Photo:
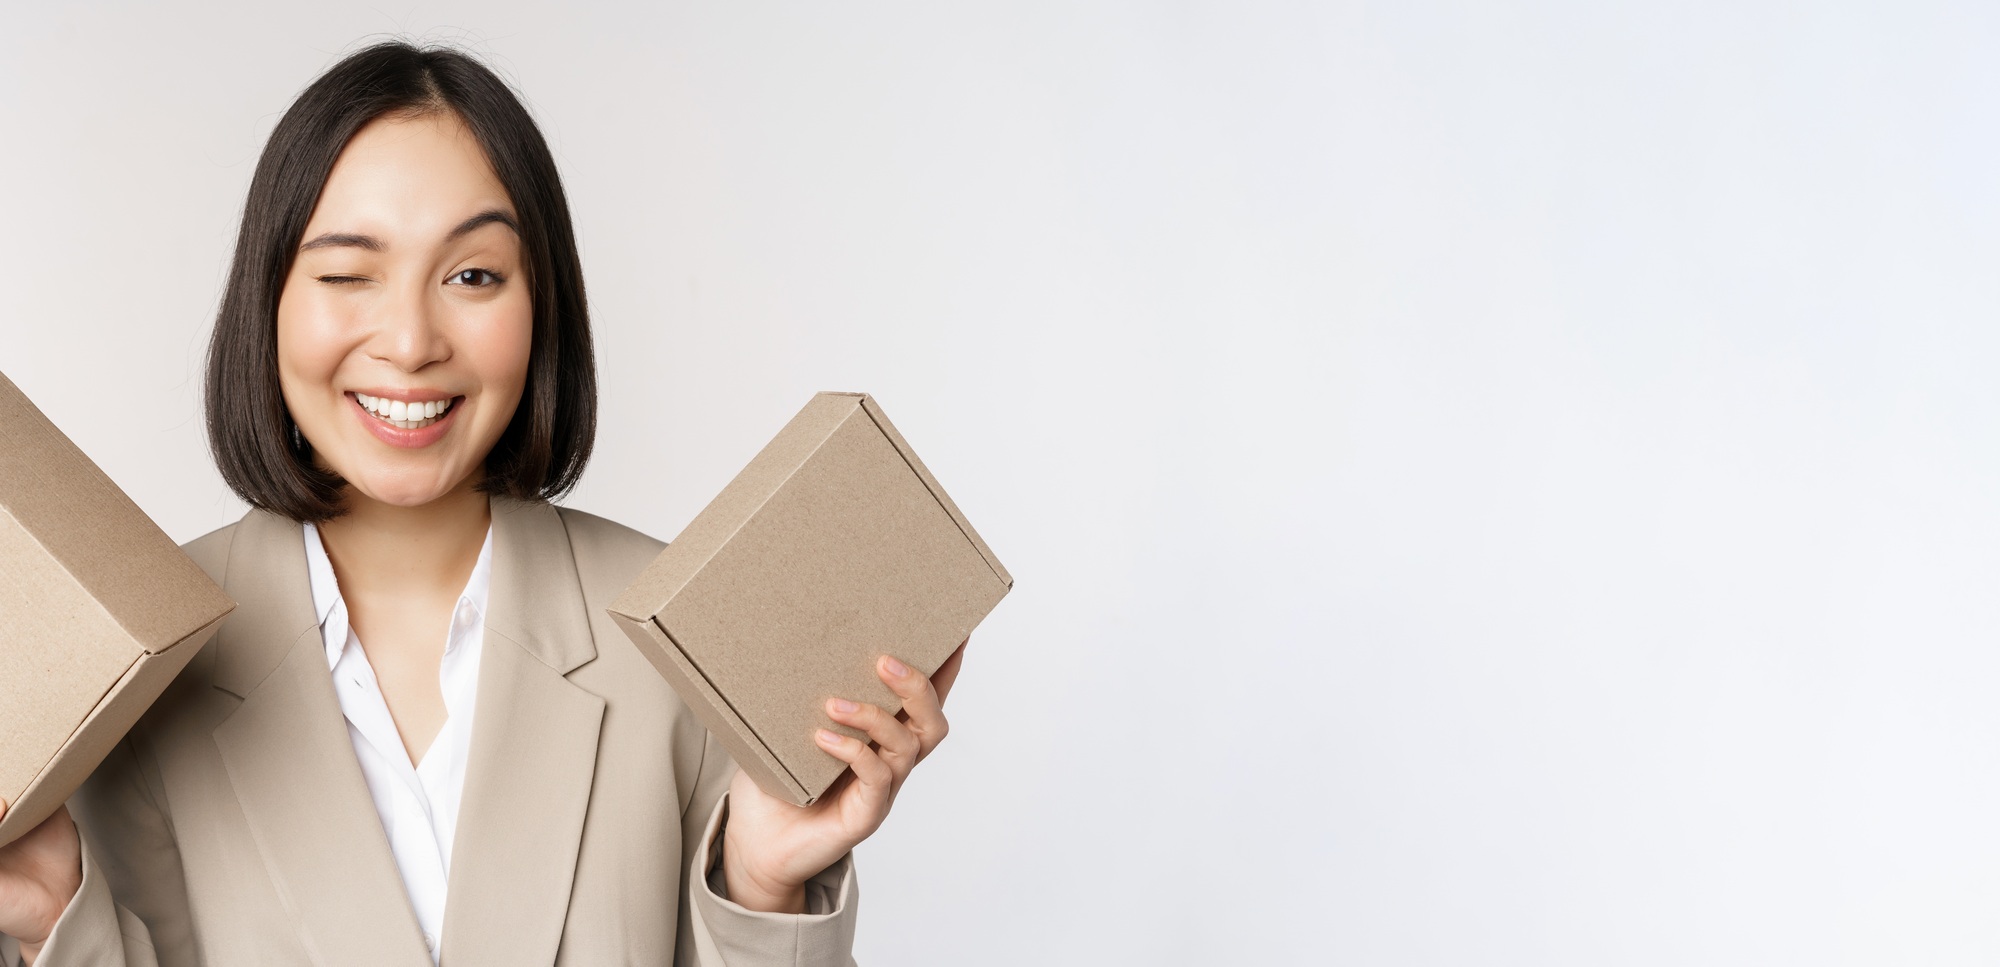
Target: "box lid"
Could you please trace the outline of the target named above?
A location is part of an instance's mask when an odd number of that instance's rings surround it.
[[[0,490],[0,509],[13,516],[146,653],[160,653],[234,608],[233,602],[135,504],[8,379],[0,373]]]
[[[1011,588],[1012,578],[868,393],[825,391],[818,393],[674,540],[675,550],[642,573],[609,607],[612,612],[644,620],[654,617],[800,469],[859,408],[871,420],[905,460],[1003,584]]]

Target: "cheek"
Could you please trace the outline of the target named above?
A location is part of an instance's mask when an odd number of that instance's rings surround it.
[[[347,351],[344,326],[334,313],[311,297],[310,288],[295,286],[288,280],[276,313],[277,353],[281,384],[288,406],[293,407],[296,416],[311,387],[327,385]]]
[[[532,347],[533,331],[532,307],[526,297],[498,301],[479,314],[474,325],[466,328],[459,343],[461,352],[475,365],[484,391],[501,400],[517,400],[524,389]]]

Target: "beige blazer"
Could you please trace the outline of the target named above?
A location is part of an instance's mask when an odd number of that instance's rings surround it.
[[[441,941],[444,965],[849,965],[858,894],[850,855],[809,883],[807,915],[751,912],[725,899],[717,859],[733,762],[604,612],[609,602],[664,546],[640,533],[581,512],[495,497],[491,596],[470,755]],[[330,681],[310,593],[300,524],[256,510],[185,548],[240,606],[69,805],[84,834],[84,884],[46,944],[37,967],[287,967],[428,967],[430,959],[357,761]],[[13,942],[0,940],[0,963],[17,963]]]

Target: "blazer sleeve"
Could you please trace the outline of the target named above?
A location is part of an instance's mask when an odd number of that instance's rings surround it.
[[[78,893],[60,917],[37,960],[36,967],[195,967],[191,922],[177,844],[162,806],[165,797],[157,775],[128,735],[71,799],[68,805],[82,835],[84,877]]]
[[[713,736],[706,733],[698,781],[681,819],[686,866],[681,879],[677,963],[681,967],[854,967],[852,948],[858,903],[858,890],[851,852],[806,883],[807,913],[783,914],[751,910],[729,900],[720,861],[728,810],[727,791],[737,766]]]

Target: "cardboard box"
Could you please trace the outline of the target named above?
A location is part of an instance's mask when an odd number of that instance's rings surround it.
[[[811,401],[614,602],[609,611],[745,771],[767,792],[803,806],[816,800],[847,767],[813,742],[814,729],[824,727],[866,739],[862,733],[833,723],[822,711],[825,700],[836,695],[900,711],[901,702],[874,673],[876,657],[886,652],[931,675],[1010,589],[1012,578],[870,397],[853,393],[820,393]]]
[[[0,821],[0,845],[15,840],[55,812],[127,732],[236,605],[147,516],[10,382],[0,374],[0,794],[10,805]]]

